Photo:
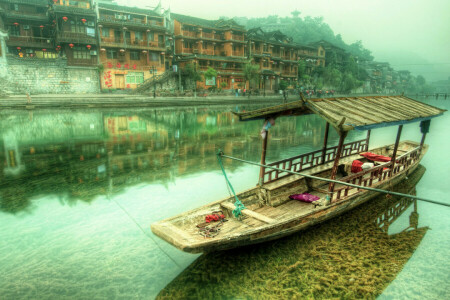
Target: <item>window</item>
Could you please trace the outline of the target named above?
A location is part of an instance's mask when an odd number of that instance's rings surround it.
[[[9,26],[9,31],[10,35],[15,36],[20,36],[20,30],[19,26]]]
[[[323,56],[323,52],[325,51],[321,50],[320,51],[320,56]]]
[[[144,82],[144,73],[142,72],[131,72],[133,73],[128,73],[126,76],[126,83],[129,84],[140,84]]]
[[[80,49],[78,50],[73,51],[73,58],[76,59],[90,59],[90,55],[88,50]]]
[[[135,34],[135,39],[138,40],[143,40],[143,36],[142,32],[136,31]]]
[[[150,61],[158,61],[159,59],[159,54],[154,52],[151,52],[149,57]]]
[[[268,52],[268,46],[265,44],[263,47],[263,51],[266,52]]]
[[[164,55],[160,55],[160,62],[163,66],[164,62]]]
[[[140,60],[140,52],[138,51],[130,51],[130,60]]]
[[[93,37],[95,37],[95,28],[93,27],[87,27],[86,30],[87,35]]]
[[[148,41],[154,41],[154,33],[153,32],[149,32],[148,35]]]
[[[109,28],[103,28],[102,33],[102,37],[110,37],[110,32]]]
[[[107,49],[107,58],[110,59],[117,59],[117,51],[112,49]]]

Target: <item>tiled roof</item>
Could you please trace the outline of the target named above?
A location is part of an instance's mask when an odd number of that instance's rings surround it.
[[[306,99],[304,104],[303,101],[293,102],[288,105],[271,107],[259,110],[242,113],[238,114],[241,121],[248,120],[266,118],[272,116],[295,115],[315,113],[326,120],[335,127],[339,127],[343,124],[346,131],[354,129],[361,130],[365,130],[382,127],[405,124],[427,120],[442,115],[446,110],[441,109],[409,98],[404,96],[369,96],[365,97],[344,97],[338,98]]]
[[[143,14],[150,16],[153,16],[162,17],[152,10],[135,7],[123,6],[112,4],[99,3],[99,9],[105,9],[112,10],[120,12],[128,13]]]
[[[172,13],[171,14],[172,19],[176,20],[182,23],[199,26],[206,27],[221,29],[228,28],[245,31],[245,29],[243,26],[239,25],[233,20],[225,20],[221,19],[217,20],[210,20],[189,16],[180,14]]]

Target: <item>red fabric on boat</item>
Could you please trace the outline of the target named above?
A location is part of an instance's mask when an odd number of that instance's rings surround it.
[[[351,170],[352,173],[357,173],[363,170],[362,169],[363,162],[362,162],[358,160],[354,160],[352,163]]]
[[[207,215],[205,218],[205,220],[207,223],[218,221],[222,219],[225,219],[225,217],[222,213],[221,215],[215,214],[211,214],[213,215]]]
[[[360,155],[368,159],[373,161],[384,162],[390,162],[391,160],[391,158],[386,156],[375,154],[370,152],[366,152],[364,153],[360,153]]]

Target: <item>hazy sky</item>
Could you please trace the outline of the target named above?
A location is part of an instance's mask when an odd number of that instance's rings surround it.
[[[216,19],[221,16],[258,17],[270,15],[289,16],[290,12],[296,9],[301,12],[301,16],[324,16],[324,22],[329,24],[335,34],[340,33],[346,43],[351,43],[357,40],[362,40],[364,46],[372,51],[377,61],[389,61],[395,69],[408,69],[421,73],[431,80],[446,79],[450,76],[450,0],[162,0],[162,6],[166,8],[170,7],[172,12],[180,13],[208,19]],[[159,0],[117,0],[119,4],[143,7],[147,5],[155,7]]]

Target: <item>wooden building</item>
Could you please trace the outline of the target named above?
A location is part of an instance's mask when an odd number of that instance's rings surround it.
[[[163,73],[170,68],[171,62],[170,57],[167,52],[167,47],[170,47],[171,39],[166,29],[164,17],[151,10],[132,7],[121,6],[113,4],[105,4],[99,3],[99,12],[100,56],[100,62],[103,66],[103,75],[101,84],[103,89],[118,89],[135,88],[149,78],[155,75]]]
[[[260,89],[277,90],[281,79],[289,82],[291,86],[294,86],[298,76],[298,46],[292,40],[292,38],[285,35],[279,31],[264,32],[261,28],[253,28],[248,31],[248,54],[254,64],[260,65]]]
[[[6,49],[1,49],[10,55],[19,57],[48,58],[55,58],[57,54],[54,41],[54,27],[47,13],[49,1],[45,0],[0,0],[0,8],[3,12],[3,18],[2,25],[8,33],[9,38],[6,41]]]
[[[246,50],[246,31],[244,27],[239,25],[232,20],[209,20],[183,15],[172,13],[173,25],[175,44],[174,55],[178,64],[182,68],[187,64],[193,64],[197,70],[204,71],[211,67],[217,71],[218,75],[214,80],[204,80],[197,83],[198,87],[203,88],[208,88],[214,86],[226,89],[236,89],[245,87],[245,81],[243,75],[243,69],[244,65],[247,61]]]
[[[325,67],[325,60],[326,52],[323,46],[319,44],[320,45],[312,46],[302,45],[298,45],[298,54],[299,60],[305,61],[306,74],[311,75],[315,68],[320,67]]]
[[[49,10],[49,14],[52,18],[56,28],[55,35],[55,43],[56,51],[61,51],[63,56],[67,56],[67,62],[69,66],[82,66],[93,67],[98,65],[98,52],[97,27],[97,16],[92,4],[92,0],[80,0],[76,1],[64,0],[53,0]]]

